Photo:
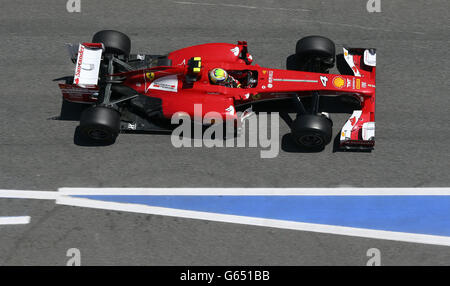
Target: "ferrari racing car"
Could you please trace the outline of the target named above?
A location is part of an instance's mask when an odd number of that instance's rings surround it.
[[[118,31],[104,30],[96,33],[90,42],[68,46],[72,61],[76,64],[73,81],[59,85],[65,101],[92,105],[81,113],[79,129],[82,135],[91,140],[102,142],[114,142],[120,132],[171,130],[170,117],[179,112],[193,116],[204,116],[211,112],[219,113],[226,120],[240,121],[238,110],[262,102],[281,100],[290,101],[295,109],[296,116],[292,119],[288,112],[280,112],[280,116],[288,123],[294,140],[299,145],[308,149],[319,149],[330,143],[332,138],[332,121],[327,113],[319,111],[320,97],[325,96],[346,97],[357,103],[357,107],[343,127],[339,136],[339,145],[341,149],[372,150],[375,142],[375,96],[376,50],[371,48],[343,48],[343,58],[349,72],[345,74],[329,74],[336,62],[335,45],[330,39],[319,36],[311,36],[300,39],[297,43],[294,58],[294,68],[286,70],[262,67],[254,63],[246,42],[230,43],[212,43],[197,45],[177,50],[164,55],[130,54],[131,42],[128,36]],[[201,103],[201,111],[194,107]],[[306,98],[310,104],[304,105]]]

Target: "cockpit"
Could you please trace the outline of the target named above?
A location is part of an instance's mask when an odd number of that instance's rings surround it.
[[[208,73],[211,84],[234,88],[241,88],[245,89],[249,88],[253,88],[257,86],[258,76],[257,71],[253,70],[225,70],[221,68],[215,68],[211,70]]]
[[[227,72],[232,76],[239,81],[241,85],[240,88],[253,88],[257,86],[258,80],[258,72],[254,70],[240,70],[234,71],[232,70]]]

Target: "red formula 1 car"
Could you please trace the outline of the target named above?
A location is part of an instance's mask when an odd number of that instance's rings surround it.
[[[68,46],[76,67],[73,82],[60,85],[65,101],[92,104],[82,113],[79,126],[81,134],[93,140],[113,142],[121,131],[153,131],[168,130],[171,116],[179,112],[187,113],[191,116],[204,116],[211,112],[222,114],[224,120],[239,120],[237,111],[244,107],[264,101],[284,99],[293,103],[297,116],[292,120],[287,112],[280,112],[280,116],[289,124],[295,142],[301,146],[309,149],[322,148],[332,140],[332,123],[327,113],[319,111],[320,98],[324,96],[336,96],[349,99],[358,106],[341,130],[339,146],[344,149],[371,150],[374,146],[374,135],[376,54],[375,49],[345,48],[341,59],[349,72],[338,74],[329,74],[329,70],[336,64],[335,45],[331,40],[320,36],[309,36],[298,41],[294,58],[294,67],[289,70],[267,68],[254,64],[245,41],[236,44],[222,43],[213,43],[198,45],[177,50],[165,55],[130,54],[131,43],[129,37],[119,31],[105,30],[95,34],[91,43]],[[201,110],[194,107],[201,103]]]

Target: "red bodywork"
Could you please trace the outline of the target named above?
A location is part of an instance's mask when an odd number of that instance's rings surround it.
[[[360,76],[324,74],[267,68],[251,64],[243,58],[250,58],[249,54],[243,57],[241,52],[247,50],[247,42],[239,42],[238,44],[220,43],[213,43],[194,46],[185,48],[169,53],[168,57],[172,62],[171,66],[157,67],[118,74],[127,78],[123,84],[132,88],[142,94],[162,99],[163,115],[168,118],[178,112],[185,112],[192,116],[204,116],[209,112],[221,113],[224,119],[236,117],[235,106],[258,101],[291,97],[295,93],[301,96],[310,96],[313,91],[317,91],[322,95],[353,95],[361,101],[362,113],[358,121],[352,122],[351,140],[347,140],[350,146],[352,140],[361,140],[362,125],[367,122],[375,122],[375,80],[376,68],[365,65],[361,54],[352,55],[355,66],[359,71]],[[250,70],[257,75],[257,85],[252,88],[234,88],[211,84],[207,74],[210,70],[219,67],[228,71],[245,70]],[[188,61],[197,57],[201,57],[201,68],[198,74],[198,80],[190,84],[186,84],[186,76],[189,72]],[[168,86],[159,86],[158,82],[163,78],[172,78]],[[202,114],[194,114],[194,104],[202,104]],[[88,102],[93,102],[91,95],[82,97]],[[66,93],[65,99],[71,100]]]

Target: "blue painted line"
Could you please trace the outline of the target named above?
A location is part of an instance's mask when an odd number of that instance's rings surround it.
[[[177,209],[253,217],[311,223],[391,231],[433,235],[450,236],[450,196],[294,196],[151,196],[94,195],[90,196],[79,195],[74,197],[113,202],[138,204]]]

